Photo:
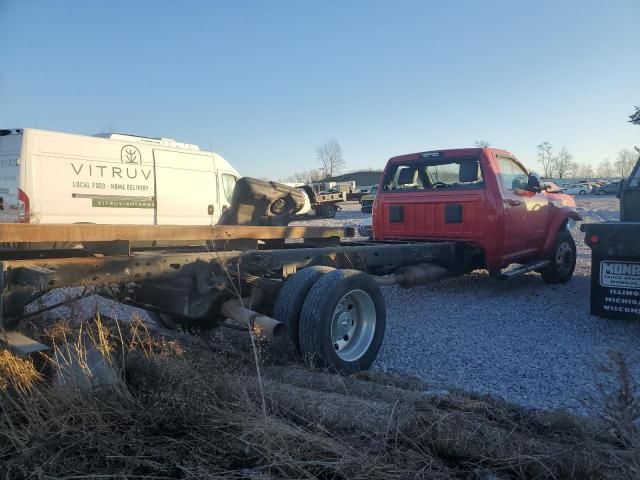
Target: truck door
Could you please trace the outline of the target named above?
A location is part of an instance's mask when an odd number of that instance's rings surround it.
[[[640,221],[640,157],[634,167],[628,179],[624,179],[621,187],[618,188],[617,196],[620,200],[620,220],[624,222],[635,222]]]
[[[531,192],[524,189],[528,181],[528,173],[515,159],[497,154],[496,160],[502,195],[504,219],[504,249],[505,259],[510,260],[529,255],[538,251],[543,246],[546,234],[546,229],[549,212],[547,199],[543,194]]]
[[[156,189],[156,223],[162,225],[211,225],[215,216],[219,216],[217,184],[213,159],[211,155],[154,149]]]

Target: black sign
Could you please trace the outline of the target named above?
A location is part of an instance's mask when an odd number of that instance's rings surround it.
[[[591,289],[591,313],[602,317],[618,319],[640,319],[640,263],[636,257],[606,257],[599,255],[592,255]]]

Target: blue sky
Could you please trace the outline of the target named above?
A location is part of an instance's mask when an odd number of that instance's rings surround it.
[[[618,151],[640,143],[640,129],[625,122],[634,105],[640,105],[640,52],[636,33],[640,20],[640,0],[582,1],[376,1],[372,0],[278,1],[256,0],[202,1],[0,1],[0,128],[33,127],[88,134],[111,131],[176,138],[221,153],[245,175],[278,179],[296,171],[319,167],[313,149],[333,136],[341,143],[348,170],[381,167],[390,156],[429,149],[471,146],[480,138],[514,153],[531,168],[535,166],[536,145],[547,140],[559,149],[564,144],[578,161],[596,164],[607,156],[613,161]]]

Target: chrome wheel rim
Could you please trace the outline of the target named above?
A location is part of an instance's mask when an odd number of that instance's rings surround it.
[[[352,290],[343,296],[334,310],[331,326],[331,335],[332,345],[336,354],[341,360],[351,362],[358,360],[367,352],[373,340],[376,326],[376,312],[375,305],[371,297],[365,292],[361,290]]]
[[[573,250],[568,242],[564,242],[559,245],[557,249],[555,258],[558,272],[563,276],[568,274],[571,270],[573,262]]]

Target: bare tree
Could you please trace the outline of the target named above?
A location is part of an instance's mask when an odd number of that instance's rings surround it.
[[[591,178],[595,177],[594,169],[592,165],[587,163],[588,164],[583,164],[575,163],[574,174],[576,177],[587,178]]]
[[[321,181],[323,177],[322,171],[315,169],[306,171],[296,172],[286,179],[287,182],[307,184],[307,185]]]
[[[543,142],[537,146],[538,154],[538,160],[541,164],[543,169],[543,176],[548,178],[552,176],[553,162],[553,155],[552,151],[553,149],[552,145],[548,142]]]
[[[614,163],[615,174],[621,177],[627,177],[631,172],[633,168],[636,161],[636,154],[632,150],[624,149],[618,152],[617,159]]]
[[[490,144],[488,141],[482,140],[476,140],[474,143],[475,147],[480,148],[486,148],[490,146]]]
[[[321,169],[328,178],[331,178],[342,171],[346,163],[343,158],[340,145],[336,139],[330,139],[330,140],[321,145],[316,148],[316,156],[321,165]]]
[[[573,155],[569,153],[567,149],[563,146],[559,153],[553,157],[551,162],[552,166],[551,171],[560,179],[568,177],[572,174],[576,164],[573,161]]]
[[[601,161],[598,165],[597,169],[597,173],[599,177],[603,177],[605,178],[614,176],[614,170],[609,159],[607,158]]]

